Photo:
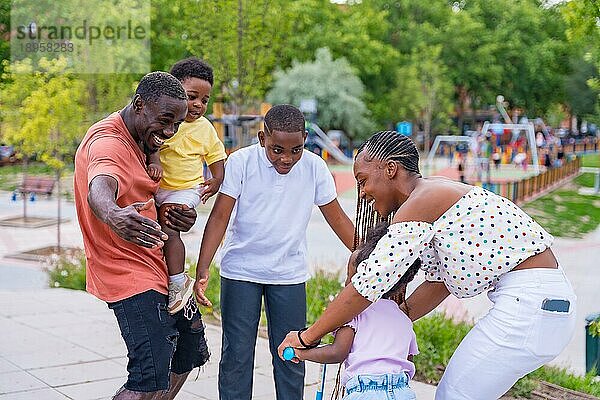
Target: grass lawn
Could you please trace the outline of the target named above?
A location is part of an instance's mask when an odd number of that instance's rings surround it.
[[[589,154],[584,154],[582,157],[582,162],[581,166],[586,167],[600,167],[600,153],[587,153]]]
[[[574,181],[577,185],[585,187],[594,187],[595,181],[595,174],[589,173],[584,173],[577,177]],[[600,154],[586,154],[582,156],[582,167],[591,167],[600,168]]]
[[[558,189],[523,206],[523,209],[554,236],[565,237],[581,238],[587,233],[594,230],[600,223],[600,196],[583,195],[579,194],[577,185],[570,184],[565,187]]]
[[[529,203],[525,204],[522,208],[554,236],[563,237],[581,238],[587,233],[592,231],[600,225],[600,196],[584,195],[578,193],[579,187],[594,187],[595,175],[587,172],[577,177],[570,183]],[[582,166],[589,167],[600,167],[600,154],[587,154],[582,157]]]

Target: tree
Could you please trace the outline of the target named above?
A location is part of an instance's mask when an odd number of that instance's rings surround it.
[[[82,133],[86,99],[85,83],[68,70],[65,58],[50,60],[40,59],[37,70],[33,69],[32,63],[28,60],[4,66],[9,72],[1,89],[2,109],[11,111],[3,113],[4,140],[13,145],[27,157],[35,156],[55,170],[58,188],[57,205],[58,216],[57,225],[57,244],[60,249],[60,189],[60,180],[65,163],[65,158],[72,158],[76,148],[76,144]]]
[[[318,107],[317,121],[319,125],[325,129],[343,129],[351,139],[368,136],[370,126],[367,116],[367,108],[361,99],[364,93],[364,86],[345,58],[333,59],[329,50],[325,48],[317,50],[314,62],[294,62],[292,68],[285,72],[279,71],[275,73],[275,84],[272,90],[267,94],[267,100],[273,103],[288,103],[299,105],[302,99],[316,99]]]
[[[430,138],[433,132],[433,122],[437,121],[442,125],[448,121],[448,116],[452,109],[452,96],[453,88],[452,83],[448,77],[448,70],[441,61],[440,56],[442,51],[441,46],[429,46],[421,45],[413,51],[405,64],[398,69],[397,85],[391,97],[390,108],[398,112],[396,120],[406,119],[414,121],[423,127],[424,135],[424,151],[429,152]]]
[[[293,17],[285,0],[224,0],[217,2],[200,1],[202,2],[154,0],[155,7],[158,3],[165,8],[157,12],[163,18],[170,15],[170,19],[160,22],[161,26],[174,22],[174,27],[167,27],[165,32],[158,32],[156,36],[157,43],[152,45],[166,56],[154,64],[166,70],[181,57],[193,55],[203,59],[213,66],[215,78],[214,87],[216,94],[233,105],[234,112],[241,113],[259,103],[272,83],[272,73],[275,69],[290,35],[289,31]],[[184,48],[177,46],[177,42],[184,43]]]
[[[566,77],[566,101],[572,114],[577,117],[579,121],[595,112],[597,108],[598,98],[598,92],[588,85],[591,79],[597,78],[598,74],[598,70],[594,64],[587,62],[581,58],[576,58],[571,61],[572,67],[572,73]]]
[[[8,60],[10,57],[10,43],[9,39],[10,29],[10,9],[11,3],[10,1],[2,0],[0,3],[0,60]],[[4,66],[3,62],[0,66],[0,77],[2,76],[4,71]],[[0,82],[2,79],[0,78]]]
[[[466,2],[465,10],[472,13],[473,18],[484,23],[486,32],[493,32],[493,38],[497,46],[495,50],[498,59],[497,64],[502,66],[499,84],[496,88],[498,94],[503,94],[513,107],[519,108],[531,115],[543,115],[546,110],[557,102],[563,102],[565,98],[564,85],[565,76],[569,73],[569,57],[570,53],[565,34],[565,25],[556,7],[545,7],[535,0],[523,0],[516,3],[512,0],[498,0],[494,2],[483,0],[473,0]]]
[[[350,2],[345,5],[334,4],[328,0],[299,0],[289,3],[290,12],[293,16],[291,34],[286,39],[286,45],[283,49],[284,56],[280,65],[284,69],[290,66],[293,59],[302,62],[311,60],[318,49],[328,47],[334,59],[344,57],[354,69],[365,87],[364,100],[373,119],[381,125],[391,121],[392,113],[388,106],[386,94],[395,82],[395,70],[400,59],[398,51],[388,42],[393,28],[388,19],[388,11],[383,9],[372,1]]]
[[[561,9],[563,17],[567,25],[566,35],[571,44],[580,48],[583,54],[581,64],[591,64],[595,67],[595,71],[588,71],[593,73],[588,77],[587,84],[591,89],[595,91],[597,96],[595,108],[595,112],[591,119],[600,124],[599,114],[600,116],[600,78],[598,74],[600,70],[600,5],[597,1],[591,0],[568,1]],[[573,87],[573,81],[567,83],[567,91],[570,97]],[[581,76],[575,68],[575,75]],[[580,65],[579,68],[586,68]],[[576,82],[579,79],[573,78]],[[578,109],[577,105],[573,108]]]

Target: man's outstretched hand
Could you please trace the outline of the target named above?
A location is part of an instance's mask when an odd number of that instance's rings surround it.
[[[154,199],[152,198],[147,201],[135,203],[123,208],[117,208],[109,212],[106,219],[106,223],[117,235],[123,239],[146,248],[162,247],[168,236],[162,231],[160,226],[157,222],[142,215],[141,211],[151,209],[155,207]]]

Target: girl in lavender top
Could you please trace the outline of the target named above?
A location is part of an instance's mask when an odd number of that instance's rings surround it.
[[[292,361],[297,362],[306,360],[322,363],[345,363],[341,383],[345,388],[344,400],[361,399],[375,400],[380,399],[388,399],[388,393],[393,392],[395,400],[407,400],[416,398],[414,391],[408,385],[415,372],[412,356],[418,354],[416,339],[411,320],[400,309],[398,304],[403,302],[407,284],[411,281],[421,265],[418,259],[399,282],[379,300],[334,332],[335,340],[332,344],[310,349],[294,349],[296,357]],[[351,256],[348,265],[348,274],[345,285],[350,284],[358,264],[369,257],[379,240],[387,233],[388,223],[383,221],[369,231],[364,242]],[[335,391],[339,393],[339,379]]]

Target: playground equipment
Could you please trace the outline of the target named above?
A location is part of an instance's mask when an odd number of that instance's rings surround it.
[[[312,123],[308,123],[308,128],[312,130],[316,136],[314,139],[316,144],[322,149],[326,150],[334,159],[343,164],[348,165],[352,165],[353,161],[352,158],[346,156],[334,143],[317,124],[310,122]]]
[[[511,124],[512,122],[504,106],[504,98],[501,94],[496,97],[496,106],[498,110],[504,119],[506,124]]]
[[[433,144],[429,152],[425,161],[425,167],[429,170],[432,165],[437,151],[439,147],[442,142],[447,142],[452,144],[463,143],[467,143],[471,149],[473,145],[474,138],[470,136],[464,136],[442,135],[438,135],[435,139]]]
[[[539,175],[540,170],[538,154],[535,136],[534,124],[530,122],[524,124],[516,123],[518,124],[510,123],[489,123],[487,120],[482,127],[482,135],[487,136],[489,131],[501,130],[502,132],[506,129],[512,130],[513,134],[511,141],[512,142],[516,141],[521,131],[525,131],[530,150],[532,163],[532,167],[535,173]]]

